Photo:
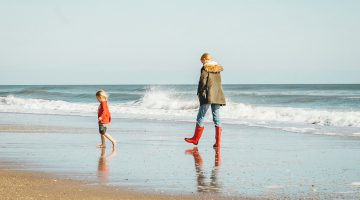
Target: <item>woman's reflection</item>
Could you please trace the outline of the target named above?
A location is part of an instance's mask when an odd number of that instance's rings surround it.
[[[116,154],[116,150],[117,149],[113,148],[111,154],[108,156],[106,156],[106,148],[100,148],[101,150],[101,152],[98,163],[98,178],[100,182],[100,184],[106,184],[108,181],[109,172],[109,168],[107,162],[109,159],[113,158]]]
[[[218,171],[220,168],[221,163],[220,148],[214,148],[215,152],[215,161],[214,166],[212,170],[210,179],[210,183],[206,183],[205,176],[205,174],[202,167],[203,163],[203,160],[199,152],[197,147],[194,147],[194,148],[186,150],[185,153],[193,156],[194,157],[196,173],[197,177],[197,191],[205,193],[210,192],[220,192],[220,188],[221,188],[220,184],[218,182]]]

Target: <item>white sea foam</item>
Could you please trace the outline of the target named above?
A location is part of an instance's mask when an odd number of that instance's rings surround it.
[[[360,187],[360,182],[352,182],[351,185],[355,187]]]
[[[195,109],[199,106],[198,105],[196,101],[192,101],[181,99],[177,96],[178,92],[174,90],[169,89],[165,91],[161,90],[156,87],[151,87],[145,94],[139,102],[139,106],[143,108],[154,109],[175,110],[188,110]]]
[[[233,103],[229,102],[228,106],[224,107],[222,111],[224,117],[231,119],[243,119],[261,121],[291,122],[294,122],[306,124],[312,124],[326,126],[355,127],[360,127],[360,112],[352,111],[333,111],[329,110],[307,109],[301,108],[279,107],[266,107],[256,106],[239,103]]]
[[[282,107],[258,106],[236,102],[227,99],[227,105],[221,109],[221,113],[224,123],[231,123],[247,125],[253,125],[274,128],[280,123],[290,124],[295,123],[301,125],[300,128],[296,126],[281,126],[281,129],[292,132],[310,133],[315,131],[312,126],[341,127],[360,127],[360,111],[349,111],[329,110]],[[198,103],[195,95],[189,99],[189,95],[185,95],[174,90],[151,87],[144,94],[142,98],[136,101],[124,103],[112,103],[110,97],[110,109],[113,117],[153,119],[164,120],[172,120],[193,121],[197,114]],[[94,101],[94,103],[78,103],[56,100],[50,100],[23,98],[10,95],[5,97],[0,97],[0,112],[29,113],[52,114],[79,115],[84,115],[91,116],[96,114],[98,104]],[[209,115],[206,120],[211,120]],[[359,136],[354,134],[352,136]]]
[[[0,112],[28,113],[43,114],[68,114],[75,115],[73,114],[85,115],[97,112],[97,104],[76,103],[72,103],[64,101],[56,100],[49,100],[25,98],[19,98],[11,95],[6,97],[0,97]]]
[[[227,91],[227,94],[234,96],[297,96],[318,97],[340,97],[346,99],[359,99],[360,97],[358,96],[359,94],[352,91],[352,93],[340,91],[333,91],[329,92],[323,91],[294,91],[288,90],[290,91]],[[351,95],[355,95],[358,94],[357,96],[353,96]]]

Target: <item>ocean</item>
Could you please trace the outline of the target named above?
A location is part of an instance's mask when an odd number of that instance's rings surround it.
[[[270,199],[360,199],[360,193],[360,103],[360,85],[224,85],[227,105],[221,108],[223,127],[221,149],[212,149],[215,140],[211,112],[207,116],[203,136],[197,146],[184,142],[184,137],[191,137],[194,132],[195,120],[199,104],[196,95],[197,85],[69,85],[65,86],[41,85],[37,86],[0,86],[0,169],[7,169],[49,173],[64,178],[85,180],[92,184],[103,184],[123,187],[131,190],[172,194],[205,194],[214,199],[219,196],[238,197],[250,197]],[[107,140],[108,148],[101,150],[95,147],[101,141],[98,133],[97,114],[98,103],[95,94],[98,89],[105,89],[109,95],[109,105],[113,120],[107,131],[119,142],[115,150]]]
[[[227,105],[221,108],[222,124],[236,124],[261,127],[272,129],[280,129],[285,131],[306,134],[333,135],[360,138],[360,84],[297,85],[235,85],[223,85],[226,97]],[[0,89],[0,112],[7,113],[20,113],[87,116],[96,116],[98,103],[95,97],[95,92],[100,89],[106,90],[110,96],[108,101],[113,118],[140,119],[146,119],[166,121],[173,121],[194,122],[199,104],[196,95],[197,85],[50,85],[6,86],[2,85]],[[211,122],[211,116],[209,111],[206,121]]]

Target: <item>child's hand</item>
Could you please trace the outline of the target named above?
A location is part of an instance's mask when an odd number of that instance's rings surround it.
[[[101,121],[102,119],[102,117],[100,117],[99,116],[98,121]]]

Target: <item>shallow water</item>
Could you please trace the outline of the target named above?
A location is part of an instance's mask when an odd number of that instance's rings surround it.
[[[347,84],[333,85],[224,85],[224,89],[227,105],[221,109],[222,123],[227,124],[233,124],[263,127],[291,132],[330,135],[338,135],[360,137],[360,84]],[[0,86],[0,112],[17,113],[45,114],[79,116],[95,116],[98,104],[94,96],[98,89],[103,88],[110,94],[109,105],[113,118],[142,119],[153,119],[174,122],[192,122],[197,113],[198,103],[196,95],[196,85],[67,85],[63,86],[43,85],[33,86]],[[206,120],[210,123],[212,117],[208,116]]]
[[[1,113],[0,125],[2,124],[0,147],[0,160],[14,162],[13,168],[55,173],[61,176],[84,180],[99,184],[118,185],[138,190],[146,190],[152,192],[179,193],[210,193],[228,196],[272,197],[288,197],[292,198],[307,197],[314,197],[325,198],[339,197],[347,199],[355,199],[360,198],[360,189],[356,184],[360,179],[360,141],[351,137],[330,136],[290,133],[278,130],[237,125],[224,125],[224,130],[221,151],[215,151],[212,147],[214,140],[214,132],[212,124],[207,124],[201,141],[197,149],[182,141],[185,136],[192,136],[194,123],[176,122],[169,122],[154,120],[138,120],[114,119],[113,124],[108,130],[120,143],[113,153],[109,143],[105,152],[94,147],[100,142],[94,117],[63,116]],[[28,128],[24,131],[6,131],[5,126],[24,128],[18,124]],[[5,162],[0,162],[3,167],[10,166]],[[57,127],[64,127],[63,132]],[[56,131],[50,128],[56,126]]]

